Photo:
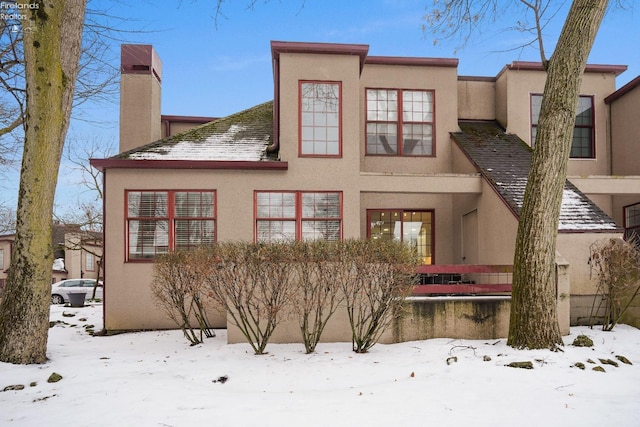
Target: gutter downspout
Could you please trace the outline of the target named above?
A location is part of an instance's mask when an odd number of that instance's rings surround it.
[[[279,85],[280,80],[279,75],[279,58],[274,57],[273,62],[274,88],[273,116],[274,123],[273,124],[273,142],[266,148],[266,152],[270,154],[279,152]]]
[[[103,295],[102,302],[103,306],[102,310],[103,320],[103,331],[104,335],[107,335],[106,322],[106,304],[107,286],[105,262],[106,252],[106,245],[105,247],[106,239],[106,188],[107,190],[106,181],[106,176],[107,170],[105,167],[102,171],[102,181],[103,209],[102,216],[103,214],[102,227],[102,249],[101,264],[98,268],[98,279],[100,275],[100,268],[102,268],[103,286]]]

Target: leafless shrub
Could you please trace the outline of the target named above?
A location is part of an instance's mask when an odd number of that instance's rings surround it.
[[[293,271],[291,264],[291,245],[286,243],[257,244],[240,242],[236,243],[218,243],[211,258],[215,268],[207,279],[208,287],[212,296],[219,306],[226,310],[231,322],[240,330],[254,350],[255,354],[264,354],[266,346],[276,327],[287,313],[293,289]]]
[[[203,342],[203,333],[208,337],[213,337],[215,334],[206,317],[204,287],[203,289],[204,278],[208,276],[208,272],[203,270],[203,266],[209,265],[204,258],[207,254],[202,250],[196,251],[178,251],[165,254],[159,257],[154,265],[154,278],[152,282],[151,289],[157,305],[164,310],[167,314],[179,327],[189,342],[193,345]],[[198,329],[192,326],[192,318],[195,318],[198,324]]]
[[[338,243],[319,240],[292,243],[293,265],[295,272],[296,285],[292,307],[300,326],[306,353],[312,353],[316,347],[327,323],[337,309],[342,297],[339,284],[336,279],[341,266],[337,261],[337,253]]]
[[[416,251],[401,242],[377,240],[349,240],[342,242],[339,256],[342,267],[336,278],[343,291],[352,333],[352,348],[357,353],[365,353],[377,342],[383,333],[400,313],[404,299],[410,294],[416,282],[415,270],[419,260]]]
[[[599,312],[604,303],[603,330],[609,331],[613,329],[640,291],[640,250],[632,243],[626,242],[620,239],[610,239],[597,242],[591,247],[590,264],[592,270],[598,275],[598,287],[596,298],[599,302],[597,308],[595,300],[591,314]]]

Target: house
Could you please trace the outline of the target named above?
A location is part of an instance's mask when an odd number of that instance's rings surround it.
[[[83,231],[79,225],[54,223],[52,229],[52,243],[54,251],[54,262],[52,268],[51,283],[70,278],[93,278],[102,277],[101,259],[102,255],[102,234],[98,233]],[[5,284],[11,259],[12,250],[15,239],[14,233],[0,235],[0,296]]]
[[[149,287],[152,278],[154,256],[170,250],[219,241],[245,240],[376,238],[402,240],[417,247],[425,265],[512,265],[518,218],[546,75],[539,63],[515,62],[504,67],[495,77],[458,76],[458,59],[369,56],[367,45],[282,42],[271,41],[274,81],[274,99],[238,113],[162,138],[160,107],[161,62],[151,46],[123,45],[120,154],[90,162],[105,173],[105,239],[106,267],[105,328],[110,331],[175,327],[154,305]],[[619,65],[588,65],[583,79],[557,245],[558,262],[567,286],[558,292],[562,330],[588,319],[595,291],[588,264],[590,245],[600,239],[637,233],[640,215],[640,147],[636,119],[640,94],[638,79],[616,92],[615,77],[627,69]],[[350,339],[350,335],[329,332],[331,339]],[[504,321],[491,335],[505,336]],[[496,297],[494,310],[504,306],[504,297]],[[463,334],[463,322],[448,331]],[[217,317],[216,326],[226,326],[225,317]],[[457,315],[457,323],[475,316]],[[390,341],[417,336],[411,332]]]

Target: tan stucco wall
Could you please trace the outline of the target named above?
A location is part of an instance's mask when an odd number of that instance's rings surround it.
[[[435,213],[435,261],[439,264],[463,262],[464,251],[462,238],[463,216],[472,213],[477,234],[472,240],[477,247],[474,262],[481,264],[512,264],[518,221],[497,194],[477,173],[469,161],[451,140],[450,132],[458,131],[458,119],[495,119],[528,142],[530,135],[530,93],[542,93],[545,73],[537,71],[505,71],[496,79],[458,79],[456,67],[367,64],[361,65],[359,55],[310,54],[279,52],[280,158],[288,164],[288,169],[275,171],[216,170],[107,169],[105,196],[107,210],[105,218],[107,276],[105,290],[105,327],[111,330],[126,329],[171,328],[175,327],[153,303],[149,286],[152,279],[153,263],[125,262],[125,190],[216,190],[217,241],[254,240],[254,190],[343,191],[343,238],[355,238],[367,236],[366,209],[433,209]],[[368,88],[429,89],[435,92],[435,157],[390,157],[365,155],[365,92]],[[341,82],[342,157],[338,158],[305,158],[298,155],[299,80]],[[160,138],[160,85],[151,75],[122,75],[126,95],[122,100],[121,131],[124,150]],[[582,95],[595,95],[597,159],[571,161],[569,172],[573,176],[606,175],[609,167],[607,132],[608,111],[602,99],[615,89],[613,74],[585,74]],[[575,234],[558,237],[558,250],[571,266],[571,294],[586,295],[593,290],[583,277],[588,277],[587,250],[593,235]],[[349,341],[339,314],[328,327],[326,340]],[[620,202],[600,193],[596,200],[615,215]],[[220,315],[213,320],[216,326],[224,326],[226,319]],[[229,340],[233,342],[234,331],[230,329]]]
[[[433,209],[434,213],[435,226],[434,230],[435,244],[435,252],[433,262],[440,264],[448,264],[453,263],[453,241],[450,237],[454,232],[452,226],[452,196],[444,194],[417,194],[395,193],[361,193],[361,206],[360,219],[361,223],[360,234],[363,238],[367,236],[367,228],[369,225],[366,219],[367,209],[388,209],[399,208],[421,210]]]
[[[358,137],[360,152],[360,167],[362,171],[369,172],[439,173],[451,171],[451,141],[448,133],[458,131],[457,114],[457,69],[452,67],[401,66],[383,65],[365,65],[360,82],[360,94],[358,108],[360,112],[358,123],[360,131]],[[435,118],[434,143],[435,157],[405,157],[365,155],[365,127],[366,113],[365,109],[360,107],[365,105],[365,92],[366,88],[391,88],[435,90]]]
[[[612,207],[612,217],[620,227],[624,227],[623,221],[624,211],[624,207],[627,206],[638,203],[640,203],[640,184],[639,182],[638,193],[634,195],[620,196],[613,196]]]
[[[380,337],[379,342],[385,344],[435,338],[493,339],[506,337],[508,333],[510,297],[481,297],[479,298],[412,298],[404,304],[401,314]],[[346,307],[341,304],[328,322],[321,337],[321,343],[332,342],[352,342],[352,337]],[[301,332],[295,316],[283,317],[282,322],[278,325],[269,341],[271,343],[302,343]],[[227,331],[228,343],[243,343],[247,341],[238,328],[229,319]]]
[[[531,144],[531,122],[530,99],[531,94],[542,94],[547,74],[541,71],[519,70],[512,70],[506,69],[498,78],[496,85],[497,92],[496,101],[496,118],[507,128],[507,132],[516,134],[527,143]],[[609,116],[608,106],[604,102],[604,98],[615,91],[615,75],[610,73],[597,73],[589,72],[584,74],[580,94],[588,96],[594,96],[594,102],[596,126],[596,159],[572,159],[569,163],[568,174],[577,176],[592,175],[607,175],[610,169]]]
[[[11,257],[11,252],[12,244],[10,240],[0,240],[0,249],[2,249],[2,255],[1,253],[3,263],[1,263],[2,267],[0,270],[0,279],[6,280],[7,276],[6,270],[8,269],[10,263]],[[0,296],[2,291],[0,288]]]
[[[161,86],[157,79],[151,74],[121,74],[120,101],[120,152],[126,151],[160,139],[161,135],[160,119],[161,115]]]
[[[143,328],[170,327],[163,315],[154,308],[148,288],[152,275],[152,263],[125,262],[125,190],[164,189],[216,189],[217,213],[217,241],[254,241],[253,206],[254,190],[311,190],[326,191],[343,189],[344,238],[360,236],[359,215],[359,195],[357,188],[351,189],[338,177],[327,174],[325,179],[319,185],[301,170],[296,174],[287,174],[288,179],[284,179],[284,172],[182,170],[178,173],[169,174],[163,170],[114,169],[107,171],[108,183],[105,194],[108,208],[106,214],[106,231],[109,237],[106,242],[106,250],[108,267],[106,280],[107,286],[113,291],[106,294],[106,329],[126,329],[126,325],[136,324]],[[333,162],[324,163],[331,169]],[[318,173],[323,174],[322,168],[317,168]],[[131,289],[131,284],[135,284],[135,289]]]
[[[502,200],[489,184],[483,181],[483,190],[482,195],[478,203],[479,243],[479,264],[512,264],[515,247],[515,238],[517,233],[518,223],[516,218],[506,206]]]
[[[640,328],[640,292],[631,300],[627,309],[627,310],[620,319],[620,323],[628,324],[637,328]],[[628,298],[631,299],[636,289],[631,289],[630,293]]]
[[[68,272],[67,278],[82,278],[93,279],[97,278],[98,272],[98,263],[99,257],[102,253],[102,246],[98,246],[86,244],[80,250],[80,236],[73,233],[67,233],[65,236],[65,267]],[[94,262],[94,269],[91,271],[87,269],[86,262],[87,251],[89,251],[95,255]]]
[[[318,168],[341,177],[348,175],[353,179],[359,169],[345,166],[357,164],[359,156],[359,136],[360,132],[359,121],[360,102],[359,91],[359,56],[333,55],[287,54],[283,53],[280,56],[280,155],[283,161],[291,161],[288,171],[295,175],[303,171],[307,172]],[[342,158],[338,159],[298,158],[299,84],[301,80],[335,81],[341,82],[342,104]],[[308,175],[307,180],[316,178],[311,174],[300,174]]]
[[[458,118],[462,120],[496,120],[496,83],[494,78],[464,78],[462,77],[458,79]]]
[[[634,89],[617,99],[610,105],[612,128],[611,133],[614,144],[612,148],[612,173],[615,175],[640,175],[640,120],[638,120],[640,100],[640,86],[636,86]]]
[[[598,241],[611,238],[621,238],[621,233],[559,233],[557,240],[557,252],[570,263],[571,275],[571,295],[591,295],[595,293],[596,289],[596,284],[595,280],[591,278],[589,263],[591,245]]]

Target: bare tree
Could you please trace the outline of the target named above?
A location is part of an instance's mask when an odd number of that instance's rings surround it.
[[[357,353],[365,353],[376,344],[382,335],[400,314],[405,300],[412,292],[416,283],[416,268],[419,263],[419,258],[415,250],[400,241],[376,239],[378,240],[348,240],[340,244],[340,269],[335,278],[342,290],[352,333],[352,348]]]
[[[206,315],[204,284],[211,267],[211,261],[208,256],[209,252],[205,248],[194,251],[180,251],[163,254],[154,264],[154,277],[151,289],[157,305],[166,312],[170,319],[174,321],[183,332],[184,336],[193,346],[203,342],[203,334],[208,337],[214,337],[216,332],[211,328]],[[192,326],[193,317],[198,321],[198,330]]]
[[[533,156],[519,222],[514,260],[513,289],[508,344],[515,348],[555,348],[562,344],[557,318],[555,295],[555,250],[562,194],[565,183],[580,86],[588,56],[608,4],[608,0],[574,0],[551,58],[546,59],[542,39],[543,17],[553,2],[546,0],[524,0],[505,2],[494,0],[449,0],[438,4],[443,5],[427,15],[427,25],[443,34],[471,34],[484,20],[498,17],[499,7],[523,6],[524,13],[533,13],[534,27],[524,26],[522,28],[535,28],[534,36],[539,45],[542,64],[547,73]]]
[[[38,0],[36,9],[27,9],[29,1],[19,0],[29,17],[22,25],[30,25],[31,31],[23,31],[24,63],[26,90],[25,131],[16,225],[16,237],[3,300],[0,306],[0,361],[21,364],[46,362],[50,291],[50,276],[53,254],[51,242],[53,205],[59,165],[71,114],[75,83],[78,72],[86,0],[60,0],[54,4]]]
[[[104,143],[97,137],[90,145],[82,147],[72,141],[67,147],[65,158],[69,165],[71,170],[79,174],[79,186],[84,187],[89,196],[78,202],[61,216],[55,215],[54,219],[62,224],[73,225],[79,229],[74,239],[65,242],[64,250],[83,251],[92,255],[96,261],[98,274],[96,284],[101,280],[103,272],[104,256],[102,250],[104,238],[103,233],[103,202],[102,173],[90,165],[89,158],[106,158],[115,152],[114,144]]]
[[[604,309],[603,330],[610,331],[615,327],[640,292],[640,249],[632,242],[627,242],[621,239],[609,239],[596,242],[590,247],[590,266],[597,276],[598,280],[598,287],[591,314],[592,320],[594,315]]]
[[[293,294],[293,310],[299,323],[306,352],[310,353],[314,352],[327,323],[334,313],[343,299],[337,277],[341,267],[338,256],[339,242],[329,242],[325,240],[315,240],[317,241],[296,242],[292,243],[293,262],[292,267],[295,272],[295,278],[297,285]]]
[[[23,34],[36,28],[20,19],[2,19],[0,25],[0,165],[10,165],[15,163],[21,154],[24,137],[24,127],[26,115],[25,65],[23,47]],[[114,25],[122,19],[111,16],[102,6],[92,7],[95,1],[89,1],[83,32],[82,46],[77,81],[73,99],[73,116],[77,119],[83,119],[82,106],[88,101],[112,102],[118,90],[118,69],[114,66],[116,54],[111,46],[120,31]]]
[[[292,269],[290,265],[291,256],[290,245],[285,242],[258,244],[239,242],[227,242],[216,245],[212,257],[215,267],[207,280],[210,293],[219,308],[227,314],[229,321],[239,329],[253,349],[256,355],[264,354],[269,340],[278,325],[288,312],[294,290]]]
[[[15,211],[1,202],[0,203],[0,235],[5,234],[13,233],[15,230]]]

